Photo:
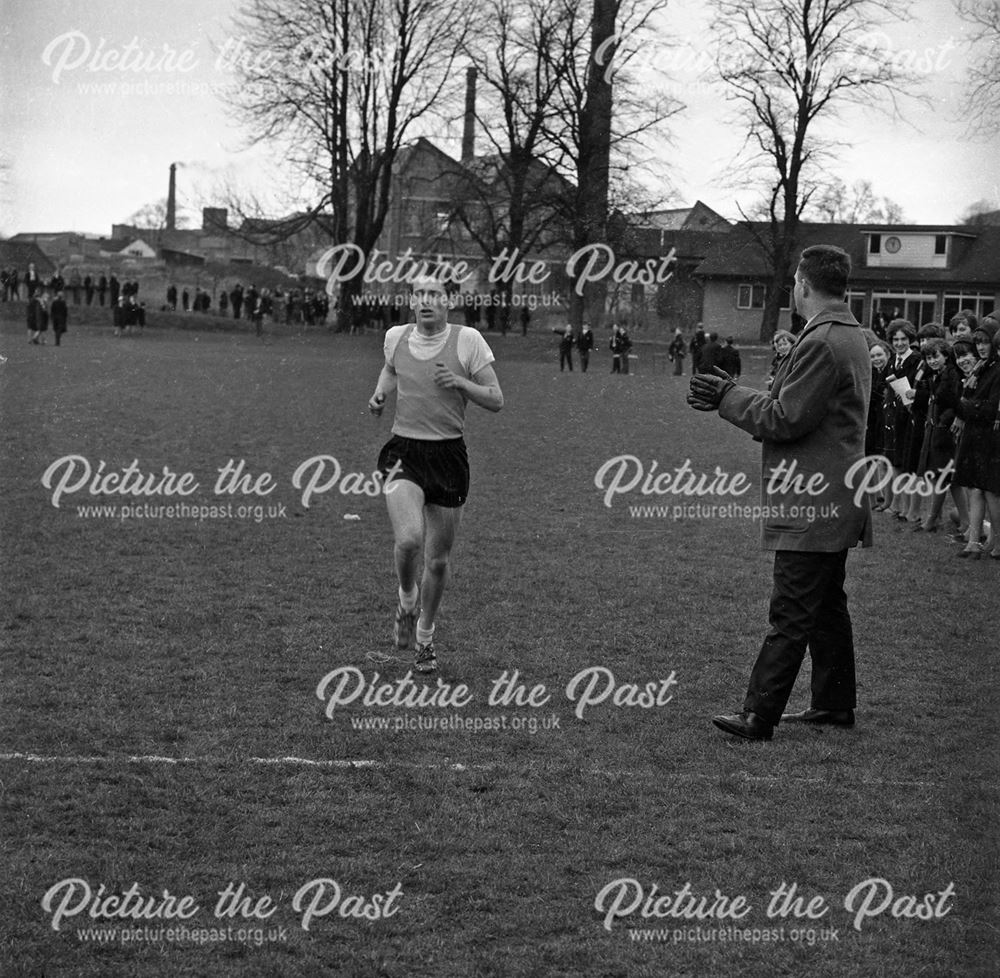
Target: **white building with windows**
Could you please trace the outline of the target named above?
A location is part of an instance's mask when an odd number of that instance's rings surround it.
[[[871,325],[877,315],[907,319],[917,327],[929,323],[946,323],[958,310],[969,309],[980,317],[1000,307],[1000,227],[982,226],[859,225],[803,223],[796,254],[811,244],[834,244],[851,254],[853,269],[849,299],[853,313],[863,325]],[[704,284],[703,321],[706,329],[749,337],[757,334],[767,291],[771,286],[766,259],[748,227],[740,224],[694,270]],[[795,266],[789,267],[779,328],[791,328],[790,297]]]

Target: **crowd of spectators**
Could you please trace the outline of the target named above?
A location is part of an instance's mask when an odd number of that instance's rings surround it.
[[[1000,558],[1000,321],[993,313],[980,320],[968,310],[956,314],[947,325],[928,324],[916,329],[908,320],[894,319],[886,325],[884,340],[873,330],[866,331],[872,362],[872,389],[866,441],[866,455],[880,457],[884,470],[874,484],[884,483],[874,499],[874,509],[915,532],[947,534],[949,540],[962,546],[955,554],[963,559]],[[949,498],[952,510],[945,515]],[[988,518],[989,532],[983,532]]]

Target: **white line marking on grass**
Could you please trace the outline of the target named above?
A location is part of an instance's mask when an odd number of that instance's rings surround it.
[[[393,769],[471,771],[504,771],[503,764],[465,764],[458,762],[424,763],[390,762],[368,759],[313,759],[294,756],[231,758],[195,757],[169,757],[153,755],[94,756],[72,755],[49,755],[15,752],[0,754],[0,762],[17,762],[78,765],[115,764],[153,764],[223,766],[242,763],[272,766],[304,767],[335,769]],[[771,784],[793,783],[806,784],[841,784],[824,778],[798,776],[758,775],[735,771],[731,776],[750,783]],[[943,784],[937,782],[863,778],[859,783],[863,785],[911,788],[943,788]],[[591,768],[581,773],[610,777],[650,777],[663,778],[663,772],[643,770]],[[673,781],[718,781],[728,775],[717,773],[682,772],[669,775]]]

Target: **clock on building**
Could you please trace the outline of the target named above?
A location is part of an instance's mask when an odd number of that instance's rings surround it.
[[[895,236],[889,236],[885,242],[885,249],[890,254],[896,254],[901,249],[901,242],[899,238]]]

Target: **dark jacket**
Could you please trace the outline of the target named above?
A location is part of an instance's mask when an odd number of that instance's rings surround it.
[[[701,348],[696,357],[696,365],[699,373],[711,373],[713,367],[719,365],[719,356],[721,352],[721,347],[719,343],[710,339]]]
[[[731,376],[738,379],[741,373],[741,357],[739,351],[733,346],[728,344],[720,348],[716,362],[718,367],[725,371]]]
[[[65,299],[57,297],[51,301],[50,310],[51,324],[54,331],[58,333],[66,332],[68,319],[68,308]]]
[[[761,540],[765,549],[822,552],[837,552],[859,544],[872,545],[871,513],[867,495],[854,504],[854,496],[862,473],[855,474],[852,488],[847,487],[847,472],[863,459],[866,423],[871,386],[871,365],[867,344],[846,303],[833,303],[808,323],[779,367],[769,392],[735,386],[726,393],[719,407],[719,415],[762,441],[762,502],[766,509]],[[773,472],[780,464],[787,468],[794,463],[794,474],[805,484],[817,474],[825,485],[822,493],[808,494],[779,484],[768,486]],[[815,507],[811,520],[807,507]]]

